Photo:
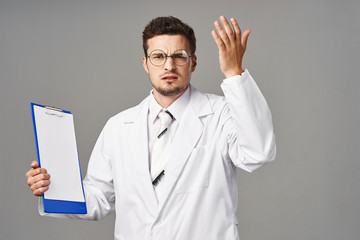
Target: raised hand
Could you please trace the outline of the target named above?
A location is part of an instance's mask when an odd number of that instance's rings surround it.
[[[250,30],[246,30],[243,34],[237,22],[234,18],[230,18],[230,24],[225,17],[221,15],[220,20],[223,28],[218,21],[214,21],[214,25],[217,31],[213,30],[212,35],[218,47],[219,51],[219,58],[220,68],[226,78],[228,78],[236,75],[240,75],[243,71],[242,64],[242,60],[246,49],[247,41],[248,37],[250,33]]]

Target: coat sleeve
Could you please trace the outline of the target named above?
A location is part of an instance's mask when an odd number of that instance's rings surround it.
[[[40,215],[61,218],[73,218],[93,220],[98,220],[103,218],[115,210],[115,197],[112,174],[111,157],[110,151],[111,147],[110,143],[108,139],[110,131],[109,121],[101,133],[94,147],[88,166],[87,174],[83,182],[84,189],[87,209],[87,214],[49,214],[44,212],[41,199],[39,202],[39,211]]]
[[[265,163],[274,160],[276,153],[275,136],[273,130],[272,118],[270,110],[264,97],[253,79],[247,70],[241,74],[224,80],[221,85],[227,104],[224,113],[226,119],[224,129],[226,133],[227,148],[227,152],[233,163],[238,167],[250,172],[254,171]]]

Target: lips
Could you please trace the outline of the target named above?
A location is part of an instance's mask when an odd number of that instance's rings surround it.
[[[178,76],[176,75],[166,75],[162,77],[161,80],[163,80],[167,82],[172,82],[177,80],[178,78]]]

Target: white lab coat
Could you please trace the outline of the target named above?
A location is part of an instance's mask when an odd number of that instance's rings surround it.
[[[71,218],[101,219],[116,209],[115,239],[120,240],[226,240],[238,240],[236,212],[238,194],[236,166],[250,172],[274,159],[276,150],[270,111],[264,98],[249,73],[245,71],[242,76],[237,76],[224,80],[221,86],[226,98],[210,94],[202,94],[191,86],[190,101],[179,124],[170,153],[170,157],[166,170],[164,198],[158,203],[151,181],[149,170],[147,124],[149,97],[136,106],[120,113],[109,120],[101,133],[91,156],[84,184],[88,215],[65,215]]]

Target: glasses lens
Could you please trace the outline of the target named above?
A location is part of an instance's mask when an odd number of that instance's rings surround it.
[[[172,56],[173,56],[173,59],[176,65],[180,65],[179,66],[187,64],[189,59],[189,56],[185,50],[178,50],[174,52]]]
[[[157,66],[161,66],[166,60],[166,54],[163,52],[159,50],[154,50],[150,55],[150,61],[153,65]]]

